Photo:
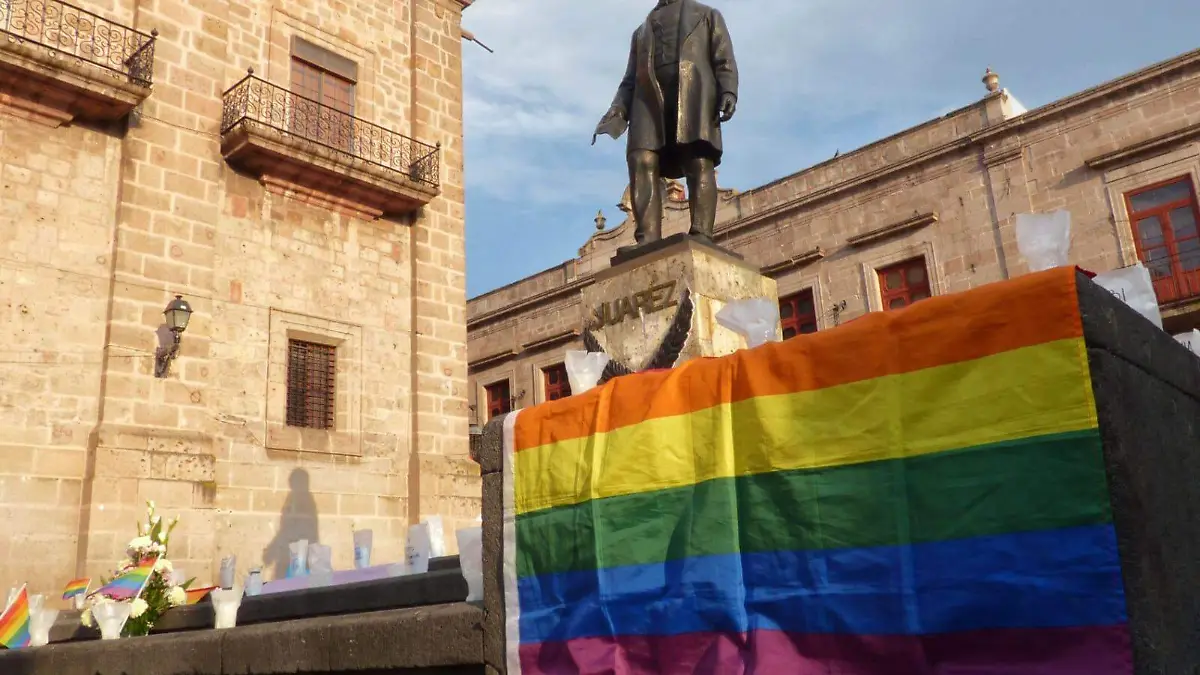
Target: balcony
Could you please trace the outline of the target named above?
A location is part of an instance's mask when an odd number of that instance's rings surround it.
[[[57,126],[78,118],[106,123],[123,118],[150,94],[157,32],[146,34],[58,0],[0,0],[0,102],[24,116]]]
[[[268,189],[366,218],[409,213],[425,205],[439,194],[440,147],[425,144],[255,77],[252,72],[225,92],[222,125],[222,153],[229,163],[257,176]]]

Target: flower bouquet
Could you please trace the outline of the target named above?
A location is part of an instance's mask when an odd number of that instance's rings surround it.
[[[137,537],[130,541],[127,552],[128,557],[113,577],[104,579],[102,587],[86,599],[80,622],[89,627],[94,624],[97,605],[112,603],[130,603],[130,611],[121,634],[125,636],[146,636],[161,616],[172,607],[187,603],[187,590],[195,579],[176,584],[174,571],[168,556],[170,535],[179,522],[178,516],[166,523],[157,515],[154,501],[148,501],[147,522],[138,524]]]

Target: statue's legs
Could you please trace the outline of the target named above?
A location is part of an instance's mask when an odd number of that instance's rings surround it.
[[[687,184],[691,221],[690,235],[711,242],[714,230],[717,204],[717,190],[714,161],[710,158],[701,156],[688,158],[684,163],[684,170]]]
[[[659,159],[658,153],[647,150],[634,150],[628,154],[632,209],[635,222],[635,240],[638,246],[660,240],[662,231],[662,192]]]

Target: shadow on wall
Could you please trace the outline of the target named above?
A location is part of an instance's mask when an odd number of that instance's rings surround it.
[[[289,481],[290,492],[284,504],[276,536],[264,550],[263,555],[264,566],[268,569],[273,569],[272,579],[282,579],[286,577],[290,556],[289,544],[302,539],[307,540],[310,544],[319,542],[318,519],[316,504],[310,489],[310,477],[306,469],[296,469],[290,474]]]

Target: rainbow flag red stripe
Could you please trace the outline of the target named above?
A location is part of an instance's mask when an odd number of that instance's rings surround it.
[[[128,600],[138,597],[153,571],[158,557],[145,559],[137,566],[124,573],[103,586],[93,593],[105,596],[115,600]]]
[[[62,597],[63,600],[69,600],[86,592],[90,585],[91,581],[89,576],[84,578],[76,579],[69,582],[65,588]]]
[[[193,605],[198,603],[210,593],[217,588],[216,585],[202,588],[185,590],[187,598],[186,603],[188,605]]]
[[[6,649],[14,649],[29,646],[31,640],[30,631],[30,610],[27,589],[24,585],[14,601],[0,616],[0,642]]]

